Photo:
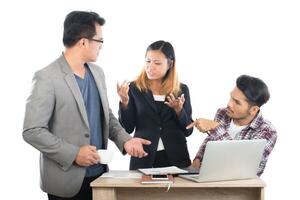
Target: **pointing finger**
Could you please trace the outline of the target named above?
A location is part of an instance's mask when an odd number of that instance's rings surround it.
[[[195,126],[197,122],[195,121],[193,122],[186,127],[186,129],[189,129]]]

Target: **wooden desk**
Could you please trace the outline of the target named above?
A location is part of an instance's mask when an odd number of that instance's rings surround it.
[[[264,200],[264,191],[265,183],[260,179],[255,179],[232,181],[215,182],[205,183],[198,183],[190,181],[177,177],[176,178],[169,191],[167,193],[167,186],[164,184],[148,184],[144,185],[140,184],[140,179],[108,178],[99,177],[99,178],[92,182],[91,186],[93,190],[93,200],[154,200],[158,199],[175,200],[205,200],[213,199],[216,200]]]

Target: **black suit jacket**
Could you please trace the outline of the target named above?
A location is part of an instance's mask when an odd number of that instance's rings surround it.
[[[127,108],[123,108],[119,105],[119,121],[129,134],[135,130],[134,138],[135,137],[143,138],[151,141],[151,145],[144,145],[144,149],[149,155],[143,158],[139,158],[131,157],[130,164],[130,170],[134,170],[140,168],[148,168],[153,166],[157,149],[159,138],[159,136],[162,140],[170,165],[174,165],[180,167],[188,167],[191,163],[186,142],[186,137],[192,134],[193,129],[186,130],[187,125],[192,122],[192,112],[188,87],[184,84],[181,84],[181,92],[184,94],[185,100],[182,111],[178,118],[174,110],[166,105],[163,105],[161,110],[158,110],[151,91],[143,92],[139,91],[135,84],[131,82],[129,92],[129,103]]]

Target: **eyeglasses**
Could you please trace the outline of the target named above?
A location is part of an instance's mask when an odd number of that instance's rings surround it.
[[[88,39],[99,43],[102,43],[102,45],[104,41],[103,40],[102,38],[101,40],[90,38],[92,39]]]

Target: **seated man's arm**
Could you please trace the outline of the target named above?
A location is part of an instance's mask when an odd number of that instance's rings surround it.
[[[196,168],[200,168],[201,162],[202,161],[206,146],[207,142],[212,140],[212,136],[207,136],[205,140],[204,140],[197,153],[193,161],[192,166],[192,167]]]
[[[277,138],[277,134],[275,129],[269,128],[265,128],[261,133],[260,137],[256,139],[266,139],[267,141],[263,154],[263,156],[258,169],[257,174],[259,177],[262,174],[265,168],[267,161],[268,158],[275,145]]]

